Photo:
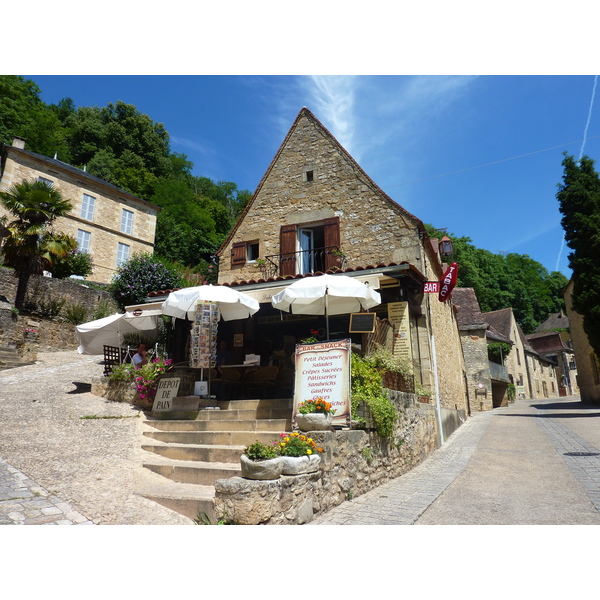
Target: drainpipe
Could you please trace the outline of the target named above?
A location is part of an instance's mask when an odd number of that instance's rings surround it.
[[[431,337],[431,343],[432,363],[434,378],[435,389],[436,405],[436,410],[438,419],[438,423],[440,431],[441,446],[445,443],[445,442],[441,412],[440,398],[439,393],[439,386],[437,366],[436,352],[434,336],[432,332]]]

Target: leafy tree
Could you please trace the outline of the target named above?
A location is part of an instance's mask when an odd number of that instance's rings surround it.
[[[63,199],[60,193],[51,185],[42,181],[25,181],[13,186],[6,192],[0,194],[0,200],[4,206],[12,215],[12,221],[6,215],[0,219],[0,224],[5,228],[2,246],[5,264],[15,269],[18,279],[15,307],[22,310],[30,277],[34,274],[42,274],[45,269],[50,270],[56,258],[66,255],[73,247],[73,240],[64,234],[54,232],[52,227],[55,219],[68,213],[72,207],[71,203]]]
[[[27,139],[27,149],[53,158],[56,152],[62,161],[69,161],[70,157],[68,146],[65,138],[66,132],[57,113],[44,103],[40,98],[41,90],[34,82],[19,76],[9,75],[1,75],[0,80],[0,143],[12,144],[15,135]]]
[[[447,260],[459,263],[458,287],[472,287],[475,291],[482,311],[487,312],[511,307],[520,326],[525,333],[530,333],[551,314],[565,307],[562,293],[568,282],[567,278],[560,272],[549,273],[545,267],[527,255],[512,253],[505,256],[475,247],[469,237],[459,237],[439,231],[429,225],[426,226],[431,237],[441,237],[446,234],[452,239],[454,255]]]
[[[578,161],[565,153],[562,164],[564,168],[563,183],[559,185],[557,196],[560,211],[563,216],[561,223],[564,230],[566,243],[573,250],[569,254],[569,265],[573,272],[573,308],[583,316],[583,326],[590,343],[596,354],[600,356],[600,178],[594,167],[595,161],[585,155]]]
[[[74,239],[75,247],[65,256],[56,258],[52,267],[52,277],[59,279],[64,279],[72,276],[85,277],[92,274],[93,270],[93,263],[91,255],[87,252],[83,252],[77,249],[77,243]]]
[[[135,255],[118,268],[110,287],[113,297],[122,310],[125,306],[143,303],[149,292],[180,287],[184,285],[183,279],[177,271],[164,265],[160,260],[148,253]]]

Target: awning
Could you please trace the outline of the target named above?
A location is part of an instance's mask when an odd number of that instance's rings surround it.
[[[129,319],[130,318],[145,316],[158,316],[163,314],[162,309],[162,302],[154,302],[150,303],[143,304],[126,306],[125,309],[126,310],[125,317]]]

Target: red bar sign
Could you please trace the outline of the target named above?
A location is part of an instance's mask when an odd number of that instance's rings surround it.
[[[427,281],[429,282],[424,282],[423,287],[424,294],[425,293],[439,293],[440,287],[440,282],[438,281]]]
[[[449,298],[457,282],[458,264],[453,262],[447,269],[443,275],[441,282],[441,287],[439,293],[439,302],[445,302]]]

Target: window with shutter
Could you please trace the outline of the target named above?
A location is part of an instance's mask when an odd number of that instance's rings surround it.
[[[328,270],[334,267],[340,267],[341,263],[341,257],[333,253],[332,248],[340,249],[340,236],[339,217],[331,217],[333,218],[326,219],[323,226],[324,230],[324,245],[327,250],[325,256],[325,270]]]
[[[231,262],[232,266],[235,265],[241,265],[245,264],[246,260],[246,242],[235,242],[232,247]]]
[[[280,234],[280,252],[281,256],[280,261],[280,275],[284,276],[291,275],[296,275],[296,254],[297,232],[297,225],[285,225],[281,227]]]

